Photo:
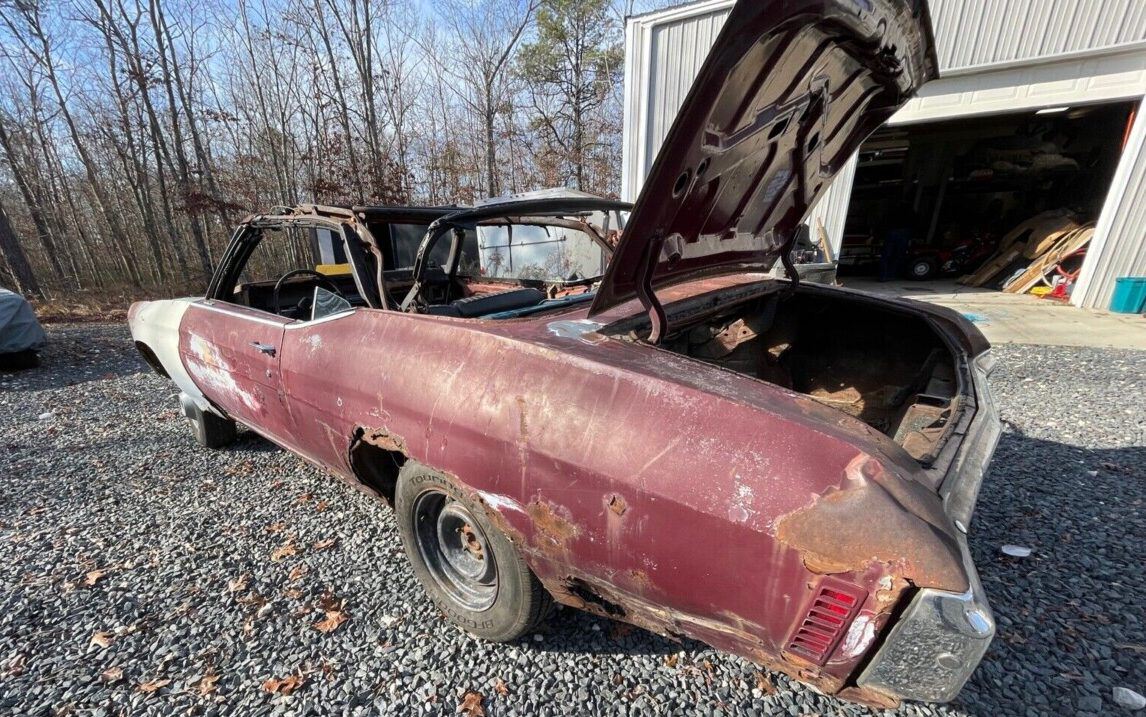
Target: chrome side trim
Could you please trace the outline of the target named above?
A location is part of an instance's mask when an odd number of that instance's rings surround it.
[[[258,316],[254,316],[246,312],[229,310],[217,305],[214,300],[209,299],[205,299],[191,304],[193,307],[233,317],[233,318],[245,320],[281,328],[286,326],[291,320],[280,319],[278,321]],[[258,311],[253,309],[249,311]]]
[[[994,365],[994,357],[987,351],[971,362],[972,381],[975,393],[976,413],[962,439],[957,453],[939,490],[947,514],[955,523],[961,532],[966,532],[970,524],[981,485],[1002,432],[1001,422],[991,396],[988,385],[988,376]]]

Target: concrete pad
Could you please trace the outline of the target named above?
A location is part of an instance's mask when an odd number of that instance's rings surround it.
[[[883,283],[867,278],[840,277],[840,283],[849,288],[943,305],[958,311],[974,322],[992,343],[1106,347],[1138,349],[1146,350],[1146,316],[1139,314],[1121,314],[1083,309],[1058,301],[1040,298],[1027,294],[1011,294],[956,284],[953,280],[924,282],[898,281]]]

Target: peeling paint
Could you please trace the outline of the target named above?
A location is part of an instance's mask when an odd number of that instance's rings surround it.
[[[855,618],[845,636],[840,648],[841,655],[850,659],[860,655],[870,646],[875,637],[875,621],[872,615],[861,613]]]
[[[212,343],[198,335],[191,335],[189,341],[189,347],[194,359],[186,362],[187,368],[196,380],[221,393],[237,397],[251,412],[258,412],[261,408],[261,403],[252,393],[244,389],[237,383],[231,367]]]

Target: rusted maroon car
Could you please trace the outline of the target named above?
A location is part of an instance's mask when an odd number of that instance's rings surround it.
[[[238,229],[204,298],[136,303],[129,314],[133,335],[147,361],[179,384],[184,409],[202,444],[220,446],[241,423],[392,505],[409,560],[428,594],[453,623],[493,641],[515,639],[543,619],[552,600],[672,636],[689,636],[794,676],[832,694],[871,704],[951,700],[975,668],[994,633],[993,619],[969,555],[966,535],[977,493],[1000,430],[985,382],[991,364],[988,344],[973,326],[947,309],[800,283],[788,257],[796,226],[863,139],[937,73],[926,4],[907,0],[737,3],[688,97],[634,207],[585,196],[514,200],[465,209],[299,207],[278,215],[252,217]],[[787,267],[787,280],[767,273],[777,261]]]

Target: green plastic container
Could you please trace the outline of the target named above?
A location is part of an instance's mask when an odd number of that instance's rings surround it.
[[[1116,279],[1114,292],[1111,299],[1110,308],[1111,312],[1126,313],[1142,313],[1146,308],[1146,277],[1123,277]]]

